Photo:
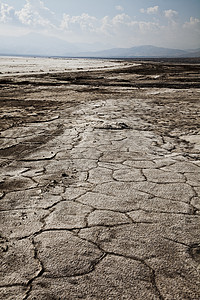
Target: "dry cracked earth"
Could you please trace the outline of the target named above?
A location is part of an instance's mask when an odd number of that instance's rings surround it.
[[[135,66],[128,60],[127,67],[108,70],[16,76],[0,78],[0,125],[1,129],[0,140],[0,254],[1,265],[0,276],[0,299],[34,300],[85,299],[132,299],[137,300],[150,299],[173,300],[200,299],[200,140],[200,100],[200,65],[191,61],[154,61],[150,62],[144,61]]]

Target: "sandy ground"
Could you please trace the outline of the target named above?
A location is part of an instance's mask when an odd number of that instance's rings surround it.
[[[58,299],[136,299],[196,300],[200,298],[200,158],[200,109],[200,65],[191,61],[140,62],[138,66],[129,60],[125,68],[123,63],[114,69],[94,70],[82,70],[67,72],[4,76],[0,78],[0,129],[0,249],[1,253],[0,286],[0,299]]]

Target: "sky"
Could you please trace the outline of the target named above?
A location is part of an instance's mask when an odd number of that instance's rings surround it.
[[[193,49],[200,48],[200,0],[97,0],[12,0],[0,0],[0,39],[4,36],[13,36],[17,37],[24,36],[33,32],[49,36],[54,36],[72,43],[98,44],[105,48],[114,47],[127,48],[142,45],[151,45],[163,47],[183,49]]]

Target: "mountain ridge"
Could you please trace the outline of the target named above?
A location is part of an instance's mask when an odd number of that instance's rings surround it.
[[[176,57],[200,57],[200,53],[199,49],[195,49],[190,51],[177,49],[170,48],[158,47],[150,45],[141,45],[143,46],[139,46],[128,48],[114,48],[102,51],[82,53],[83,57],[85,55],[90,55],[95,57],[99,57],[122,58],[142,58],[142,57],[146,58],[167,57],[171,58]]]
[[[50,56],[73,57],[87,57],[118,58],[159,58],[164,57],[168,58],[189,57],[200,57],[200,49],[193,49],[185,50],[169,48],[159,47],[151,45],[146,45],[138,46],[127,48],[110,48],[105,50],[95,51],[90,51],[96,47],[92,45],[70,43],[58,37],[46,36],[41,34],[33,33],[28,34],[28,35],[20,37],[6,37],[0,36],[0,55],[13,55]],[[98,47],[105,48],[100,43]]]

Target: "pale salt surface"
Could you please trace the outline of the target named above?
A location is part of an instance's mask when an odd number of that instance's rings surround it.
[[[188,142],[193,144],[195,150],[199,150],[200,152],[200,134],[196,134],[198,135],[186,135],[179,137],[182,139],[188,141]]]
[[[96,59],[62,58],[52,58],[30,57],[0,57],[0,76],[5,76],[27,74],[49,73],[58,72],[83,71],[98,70],[107,69],[111,69],[119,67],[126,67],[132,65],[138,65],[135,64],[117,60],[117,61],[102,59]]]

